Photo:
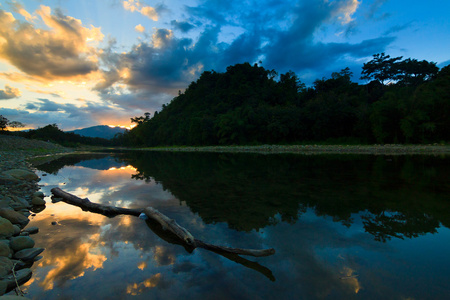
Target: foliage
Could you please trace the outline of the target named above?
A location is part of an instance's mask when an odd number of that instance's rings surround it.
[[[401,61],[402,57],[398,57],[392,58],[384,53],[373,55],[373,59],[363,65],[361,79],[374,79],[383,84],[387,81],[390,82],[396,82],[402,85],[411,85],[416,86],[435,77],[439,69],[434,62],[423,61],[419,61],[416,59],[409,58]]]
[[[398,69],[396,63],[403,57],[398,57],[392,58],[384,53],[380,53],[382,54],[377,54],[373,55],[373,59],[370,61],[364,64],[362,70],[361,75],[362,73],[361,79],[374,79],[379,81],[383,84],[388,80],[397,80],[398,74]]]
[[[22,123],[17,121],[10,121],[5,117],[1,115],[0,116],[0,131],[4,131],[7,130],[8,127],[15,128],[20,128],[26,126]]]
[[[151,118],[148,113],[144,116],[132,118],[137,125],[134,129],[116,138],[114,143],[127,146],[208,145],[235,145],[318,142],[324,141],[349,140],[365,143],[423,143],[448,141],[445,132],[449,132],[450,83],[448,66],[439,72],[436,63],[411,59],[392,58],[383,53],[374,55],[374,59],[364,65],[362,74],[368,79],[377,79],[365,85],[360,85],[351,81],[352,73],[349,68],[331,74],[331,78],[316,79],[312,87],[306,88],[293,71],[279,75],[273,70],[267,70],[260,66],[246,63],[229,66],[225,73],[206,71],[182,93],[173,99]]]

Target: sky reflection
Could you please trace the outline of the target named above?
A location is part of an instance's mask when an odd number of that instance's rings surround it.
[[[61,188],[80,197],[87,197],[93,202],[134,208],[152,206],[174,219],[197,238],[209,243],[242,248],[276,248],[276,255],[261,258],[224,256],[202,249],[195,249],[191,254],[179,245],[169,243],[157,232],[153,232],[144,221],[132,216],[118,216],[111,218],[88,212],[62,202],[54,203],[48,197],[46,209],[32,217],[31,226],[38,226],[41,232],[34,236],[36,247],[44,247],[43,259],[33,265],[33,277],[26,285],[27,297],[39,299],[87,298],[112,299],[177,299],[186,297],[204,299],[300,299],[335,298],[340,299],[429,298],[431,285],[433,298],[441,298],[449,292],[447,285],[450,279],[447,271],[450,267],[447,252],[450,247],[450,229],[440,226],[435,233],[425,233],[412,238],[396,238],[380,242],[366,231],[362,212],[349,214],[350,223],[326,214],[317,214],[317,208],[303,206],[295,221],[283,221],[280,214],[275,215],[271,224],[263,228],[241,231],[230,228],[228,222],[204,222],[203,216],[191,209],[181,197],[177,198],[159,181],[150,176],[147,181],[130,179],[137,169],[126,164],[121,167],[91,169],[86,161],[83,166],[78,165],[68,166],[55,173],[41,176],[44,194],[50,195],[50,190],[64,180],[65,184]],[[172,176],[171,188],[180,179]],[[279,204],[290,199],[284,198]],[[311,182],[315,178],[305,178]]]

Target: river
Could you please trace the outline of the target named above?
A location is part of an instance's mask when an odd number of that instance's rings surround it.
[[[130,216],[107,217],[89,212],[62,202],[53,202],[48,196],[46,208],[31,217],[30,226],[39,226],[40,232],[33,236],[37,247],[46,248],[41,259],[32,266],[33,278],[22,287],[28,297],[39,299],[229,299],[445,299],[450,293],[450,160],[448,156],[323,155],[141,152],[134,151],[125,153],[70,155],[37,167],[44,194],[50,195],[50,189],[54,187],[101,204],[132,208],[154,207],[187,229],[197,238],[212,244],[253,249],[275,248],[276,254],[266,257],[223,256],[200,248],[190,252],[182,246],[168,242],[163,236],[152,231],[143,220]]]

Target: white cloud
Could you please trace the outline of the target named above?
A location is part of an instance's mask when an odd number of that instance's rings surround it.
[[[137,11],[138,12],[145,16],[154,21],[158,21],[158,14],[155,8],[151,7],[152,6],[147,6],[141,3],[141,1],[137,0],[123,0],[123,5],[124,9],[133,12]]]

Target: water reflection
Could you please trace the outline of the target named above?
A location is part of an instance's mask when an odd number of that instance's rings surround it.
[[[352,214],[363,212],[364,226],[365,230],[374,235],[376,240],[385,241],[393,237],[402,238],[409,238],[435,232],[441,222],[448,227],[450,218],[450,202],[442,201],[450,189],[450,169],[447,160],[434,157],[416,157],[406,156],[387,158],[383,156],[374,157],[360,156],[334,156],[308,157],[296,155],[281,155],[275,156],[253,155],[162,153],[134,153],[128,161],[138,170],[131,178],[147,180],[153,179],[159,182],[179,199],[186,202],[193,212],[198,213],[206,223],[225,222],[233,229],[248,231],[260,229],[277,222],[277,215],[284,222],[295,223],[306,208],[314,208],[317,215],[330,216],[348,227],[353,223]]]
[[[154,234],[141,219],[128,216],[110,218],[86,212],[64,203],[48,203],[47,208],[33,217],[32,224],[40,228],[40,233],[34,237],[37,247],[45,247],[44,258],[33,266],[33,278],[26,284],[29,298],[46,299],[81,298],[138,299],[175,299],[188,296],[204,299],[275,299],[358,298],[369,299],[392,298],[444,298],[448,293],[450,263],[447,256],[450,243],[448,190],[449,160],[445,158],[422,157],[314,156],[150,153],[133,152],[125,155],[96,155],[92,161],[84,157],[66,157],[69,167],[59,162],[41,167],[43,190],[48,195],[51,188],[59,185],[66,191],[102,204],[134,208],[153,206],[190,230],[195,237],[213,244],[245,248],[276,248],[277,253],[271,257],[244,259],[238,256],[225,257],[199,248],[190,253],[178,245],[170,243],[161,233]]]

